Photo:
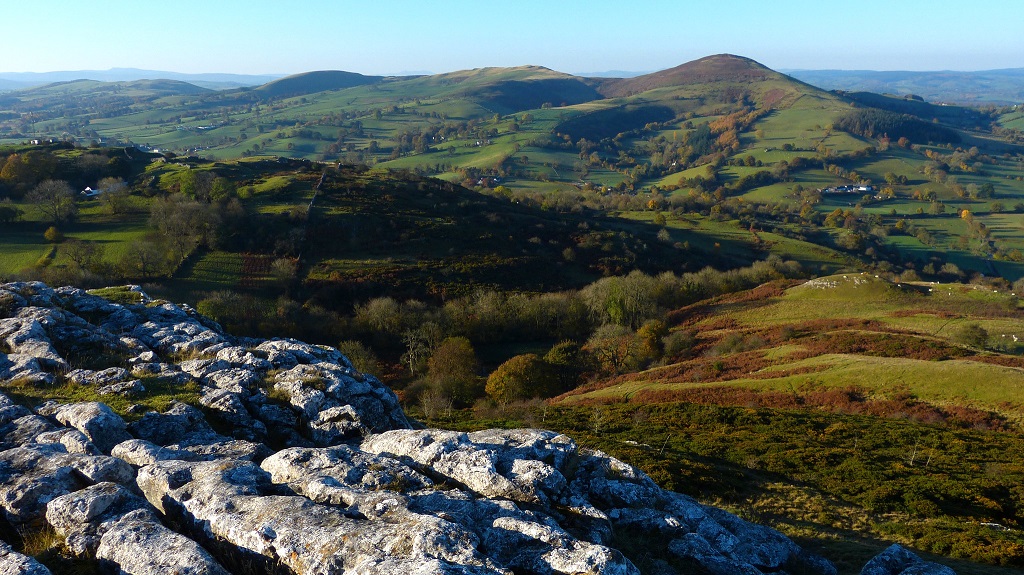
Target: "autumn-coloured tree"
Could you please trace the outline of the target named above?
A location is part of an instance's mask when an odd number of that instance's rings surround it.
[[[500,404],[506,404],[515,401],[539,397],[548,397],[553,394],[556,379],[550,366],[535,354],[522,354],[513,357],[503,363],[488,377],[485,388],[486,393],[491,399]]]

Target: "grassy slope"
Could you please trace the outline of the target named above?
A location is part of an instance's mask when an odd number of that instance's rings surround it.
[[[990,334],[989,346],[1017,353],[1024,351],[1024,322],[1015,297],[976,286],[930,284],[901,287],[866,274],[848,274],[817,279],[768,298],[746,302],[710,304],[678,315],[707,342],[705,356],[684,360],[681,364],[652,369],[619,382],[567,396],[566,401],[631,397],[641,391],[675,391],[724,384],[753,390],[807,393],[827,389],[861,388],[870,396],[882,398],[908,392],[922,400],[941,405],[965,405],[999,412],[1016,421],[1024,420],[1024,363],[1011,356],[1003,362],[1014,367],[986,363],[988,356],[957,347],[955,338],[965,324],[978,324]],[[713,350],[713,344],[731,334],[760,337],[752,350],[720,353]],[[891,345],[918,345],[937,350],[938,361]],[[708,371],[708,358],[724,363],[725,377]],[[786,327],[792,332],[783,339],[766,335]],[[732,361],[752,366],[753,371],[732,370]],[[854,339],[861,352],[843,352]],[[820,344],[832,340],[833,346]]]

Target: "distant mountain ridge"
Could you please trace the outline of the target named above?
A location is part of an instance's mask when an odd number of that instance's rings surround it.
[[[825,90],[837,90],[920,96],[929,101],[971,104],[1015,104],[1024,102],[1024,67],[981,71],[908,71],[779,69],[778,72]],[[37,72],[0,72],[0,92],[84,79],[111,82],[165,79],[187,82],[203,88],[218,90],[261,86],[288,78],[306,78],[311,74],[322,75],[327,71],[316,71],[290,75],[276,74],[188,73],[129,68],[112,68],[108,70],[92,70]],[[689,83],[687,78],[698,79],[701,67],[722,69],[723,65],[735,72],[752,73],[760,64],[745,58],[724,53],[689,62],[667,70],[647,72],[613,70],[601,72],[565,74],[566,78],[593,79],[601,81],[604,94],[644,91],[643,86],[669,85],[673,81]],[[431,74],[411,74],[369,76],[348,72],[335,72],[371,80],[327,89],[337,89],[370,83],[386,77],[408,77]],[[435,74],[440,78],[448,74]],[[750,62],[758,65],[750,68]]]
[[[35,72],[24,72],[20,73],[8,72],[0,73],[0,90],[22,89],[54,83],[84,79],[108,82],[119,82],[141,80],[176,80],[190,83],[204,88],[217,89],[226,89],[262,85],[282,77],[278,74],[252,75],[224,73],[199,73],[195,74],[130,68],[114,68],[107,70],[56,71],[39,73]]]
[[[1024,67],[973,72],[951,71],[882,71],[860,70],[782,70],[788,75],[823,89],[902,95],[917,95],[929,101],[969,104],[1015,104],[1024,103]]]

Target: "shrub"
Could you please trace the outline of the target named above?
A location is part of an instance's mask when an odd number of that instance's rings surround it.
[[[374,351],[362,343],[355,340],[344,340],[339,343],[337,349],[347,357],[357,371],[364,373],[375,374],[379,373],[380,369],[379,361]]]
[[[553,395],[558,382],[550,365],[534,354],[524,354],[515,356],[503,363],[488,377],[485,388],[487,395],[500,404],[537,397],[547,397]]]
[[[953,335],[953,340],[958,343],[971,347],[978,348],[986,348],[988,341],[988,332],[977,323],[969,323],[956,330]]]
[[[665,355],[670,358],[677,357],[691,351],[696,342],[696,338],[694,332],[686,330],[672,332],[663,338],[662,343]]]
[[[50,226],[44,233],[44,237],[48,242],[55,243],[59,243],[63,241],[64,237],[62,233],[59,229],[54,226]]]

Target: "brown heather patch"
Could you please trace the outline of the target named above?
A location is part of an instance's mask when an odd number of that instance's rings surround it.
[[[667,323],[671,326],[688,326],[701,322],[714,315],[725,313],[733,313],[766,306],[772,303],[769,299],[783,296],[787,288],[803,283],[799,280],[775,280],[749,290],[718,296],[671,311],[666,316]]]
[[[961,317],[963,315],[944,310],[924,309],[902,309],[888,313],[889,317],[898,318],[914,317],[920,315],[928,315],[944,319],[948,319]]]
[[[647,389],[639,391],[629,399],[634,403],[659,403],[682,402],[709,405],[783,409],[814,409],[836,413],[873,416],[896,419],[906,419],[923,423],[941,424],[962,428],[1005,430],[1009,428],[1007,421],[996,413],[963,406],[937,406],[919,400],[909,394],[898,394],[891,398],[871,398],[863,390],[856,388],[817,390],[801,392],[760,391],[723,385],[708,385],[690,388],[663,390]]]
[[[793,324],[791,327],[799,333],[811,334],[846,329],[852,329],[892,333],[910,333],[908,331],[885,324],[876,320],[857,318],[831,318],[827,319],[809,320]]]
[[[931,361],[939,361],[969,356],[972,352],[963,348],[951,345],[943,341],[902,334],[855,331],[834,331],[829,333],[822,333],[809,338],[800,339],[800,343],[814,355],[835,354],[850,354],[897,358],[904,358]]]
[[[727,294],[721,298],[723,303],[760,302],[772,297],[781,297],[785,295],[785,291],[791,287],[804,283],[804,280],[787,280],[774,280],[752,289],[731,294]]]
[[[1007,367],[1024,369],[1024,357],[1004,355],[976,355],[965,358],[965,359],[982,363],[992,364]]]

